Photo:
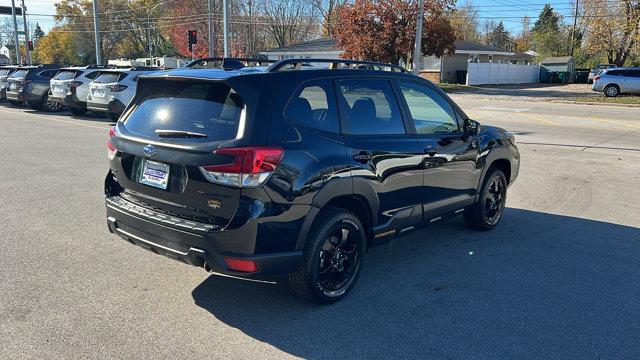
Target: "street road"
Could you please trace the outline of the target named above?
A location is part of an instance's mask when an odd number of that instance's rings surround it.
[[[640,358],[640,147],[640,108],[554,104],[538,102],[491,102],[456,98],[467,113],[482,123],[505,127],[516,134],[522,155],[521,177],[510,189],[505,217],[497,230],[481,233],[468,230],[460,218],[433,225],[370,251],[358,284],[347,299],[332,306],[317,306],[301,302],[282,285],[258,284],[208,276],[204,271],[153,254],[113,236],[107,231],[102,192],[107,165],[105,142],[109,120],[71,117],[66,114],[44,114],[0,104],[0,359],[89,359],[341,358],[528,358],[625,359]]]

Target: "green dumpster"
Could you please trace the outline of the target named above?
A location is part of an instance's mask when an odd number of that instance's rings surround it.
[[[562,72],[557,72],[557,79],[556,83],[563,84],[567,84],[569,81],[569,72],[560,71]]]

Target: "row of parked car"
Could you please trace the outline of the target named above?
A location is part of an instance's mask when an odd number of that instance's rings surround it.
[[[65,107],[75,115],[84,115],[87,111],[106,114],[114,121],[118,119],[135,94],[138,77],[143,74],[168,70],[163,68],[141,66],[122,68],[110,66],[85,66],[63,67],[53,64],[44,64],[35,66],[20,66],[16,65],[0,66],[0,100],[7,100],[15,105],[26,104],[36,110],[42,110],[51,112],[60,111]],[[250,65],[259,65],[260,60],[253,59],[231,58],[208,58],[195,60],[186,67],[191,68],[218,68],[227,70],[240,68]]]
[[[75,115],[81,115],[89,111],[100,113],[106,113],[111,119],[117,119],[135,94],[137,77],[143,73],[159,71],[159,68],[145,67],[115,68],[106,66],[62,67],[51,64],[32,66],[8,66],[0,67],[0,98],[9,100],[14,105],[25,103],[33,109],[48,111],[59,111],[66,107]]]

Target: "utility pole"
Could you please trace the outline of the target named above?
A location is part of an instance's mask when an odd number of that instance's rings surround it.
[[[423,27],[424,11],[424,0],[419,0],[419,8],[418,15],[416,32],[414,48],[412,70],[413,74],[418,75],[419,73],[419,67],[421,56],[421,47]]]
[[[24,0],[21,1],[22,5],[22,13],[24,25],[25,37],[25,49],[26,61],[30,66],[31,64],[31,59],[29,47],[29,31],[26,18],[26,9],[24,4]]]
[[[213,13],[213,6],[212,1],[214,0],[208,0],[208,51],[208,55],[210,58],[214,57],[214,53],[213,20],[212,11]]]
[[[20,47],[17,23],[16,15],[15,0],[12,0],[12,13],[14,28],[15,51],[16,55],[16,64],[21,64]]]
[[[102,65],[101,43],[99,31],[99,24],[98,7],[97,0],[93,0],[93,14],[94,26],[95,38],[96,60],[96,65]]]
[[[570,49],[569,54],[570,52],[570,56],[573,56],[574,50],[574,41],[577,24],[578,12],[579,0],[576,0],[573,28],[571,34]]]
[[[224,41],[223,39],[224,54],[224,58],[229,57],[229,43],[228,39],[229,33],[228,35],[229,2],[231,0],[223,0],[223,33]]]

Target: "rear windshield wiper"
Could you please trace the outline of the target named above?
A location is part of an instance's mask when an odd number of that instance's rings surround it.
[[[206,134],[194,132],[187,131],[173,130],[161,130],[159,129],[154,131],[158,137],[169,138],[209,138]]]

